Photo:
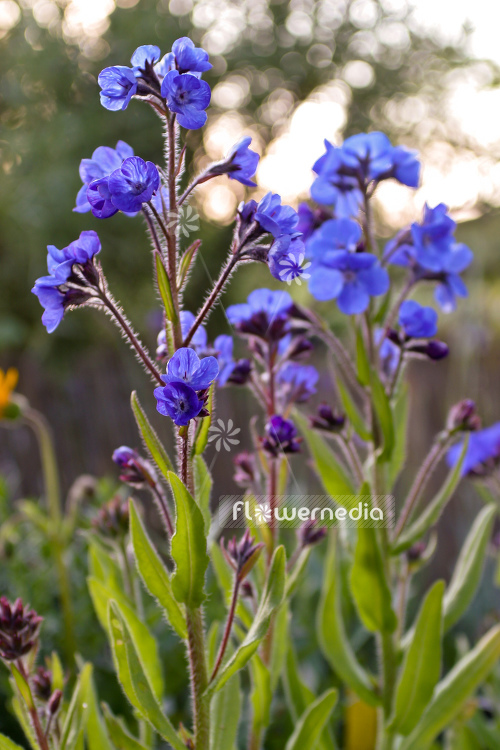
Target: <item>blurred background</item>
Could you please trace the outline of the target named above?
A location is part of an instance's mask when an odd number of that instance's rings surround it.
[[[394,142],[419,149],[423,165],[422,185],[417,192],[386,182],[377,193],[377,220],[380,237],[389,239],[400,227],[420,217],[424,203],[447,202],[459,224],[458,238],[472,247],[476,260],[465,276],[471,293],[452,316],[440,315],[440,337],[450,345],[451,357],[435,366],[417,364],[410,372],[413,388],[409,463],[399,489],[402,494],[451,405],[465,395],[477,401],[486,425],[500,419],[500,52],[497,33],[500,10],[486,0],[378,0],[0,0],[0,367],[16,366],[20,372],[19,390],[47,417],[53,428],[64,490],[82,473],[117,479],[109,456],[120,443],[140,447],[129,407],[129,392],[136,387],[150,415],[155,410],[150,385],[111,323],[94,311],[73,312],[50,337],[42,326],[40,305],[30,291],[36,277],[44,273],[46,245],[66,246],[84,229],[98,230],[103,246],[101,258],[112,289],[148,345],[154,349],[159,323],[157,302],[151,284],[150,252],[140,220],[118,215],[106,221],[71,212],[79,186],[78,163],[101,145],[113,146],[122,138],[145,159],[161,161],[161,132],[152,110],[135,102],[122,114],[100,107],[96,77],[106,65],[127,64],[133,51],[140,44],[157,44],[164,54],[176,38],[186,35],[209,51],[214,68],[205,76],[214,91],[206,129],[188,133],[188,160],[192,169],[219,158],[244,134],[251,135],[261,158],[255,198],[274,190],[294,206],[308,197],[312,163],[323,151],[323,138],[336,142],[361,130],[384,130]],[[188,288],[188,307],[194,311],[227,251],[236,204],[246,195],[241,185],[223,178],[200,189],[193,203],[193,228],[203,239],[200,262]],[[8,515],[19,498],[41,494],[38,448],[29,430],[0,430],[1,514]],[[432,576],[448,576],[462,540],[480,504],[471,485],[464,485],[445,514]],[[275,286],[266,267],[242,267],[224,297],[224,305],[244,300],[254,286]],[[219,395],[219,415],[244,428],[256,408],[249,395],[228,388]],[[217,455],[211,447],[216,494],[234,493],[230,454]],[[470,629],[484,613],[497,619],[494,601],[484,589],[471,613]],[[229,330],[221,309],[208,324],[210,339]],[[295,468],[299,484],[309,490],[317,485],[304,461]],[[341,331],[343,323],[334,303],[317,308]],[[312,304],[306,288],[295,286],[295,299]],[[155,422],[167,440],[166,424]],[[323,397],[330,385],[325,375]]]

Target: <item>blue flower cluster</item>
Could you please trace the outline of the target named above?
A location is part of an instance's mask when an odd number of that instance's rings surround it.
[[[365,193],[370,185],[392,178],[405,185],[416,188],[419,182],[420,168],[417,153],[404,147],[392,146],[387,136],[379,132],[357,134],[347,138],[339,148],[325,140],[326,153],[315,162],[313,169],[317,176],[311,188],[311,196],[317,203],[333,207],[337,218],[356,216],[363,202]]]
[[[207,416],[204,407],[208,394],[208,390],[212,382],[217,378],[219,371],[218,363],[215,357],[211,356],[200,359],[193,349],[184,347],[180,349],[172,356],[167,365],[166,375],[161,376],[166,385],[155,389],[154,394],[157,400],[157,409],[160,414],[170,417],[177,426],[185,426],[194,418],[198,416]]]
[[[351,219],[342,218],[325,221],[309,240],[307,247],[308,253],[312,260],[310,272],[309,290],[314,297],[320,301],[336,299],[340,310],[347,315],[362,313],[368,308],[371,297],[385,294],[389,287],[389,276],[386,269],[382,268],[376,256],[362,250],[360,244],[362,233],[360,225]]]
[[[91,295],[90,287],[94,286],[98,279],[98,273],[93,262],[94,257],[100,252],[101,246],[98,236],[94,231],[83,231],[77,240],[61,250],[52,245],[48,246],[47,264],[49,275],[37,279],[32,291],[38,298],[44,309],[42,320],[49,334],[55,330],[63,318],[65,310],[69,307],[80,305],[89,300]]]
[[[410,230],[402,233],[388,243],[385,249],[385,256],[393,264],[410,268],[415,281],[427,280],[438,282],[435,294],[436,300],[444,312],[453,311],[456,307],[456,298],[468,296],[467,289],[459,274],[469,266],[473,258],[473,252],[464,244],[458,243],[454,236],[456,224],[451,218],[445,205],[441,203],[432,209],[426,204],[422,222],[412,224]]]
[[[212,68],[207,51],[196,47],[189,38],[184,37],[175,41],[170,52],[160,60],[161,54],[160,49],[154,45],[143,45],[134,52],[131,59],[131,67],[123,66],[114,66],[104,69],[97,78],[101,89],[101,102],[104,107],[113,111],[126,109],[133,96],[152,97],[163,101],[170,111],[175,114],[180,125],[188,129],[197,129],[203,126],[207,120],[206,109],[210,103],[211,93],[209,85],[201,79],[201,74]]]

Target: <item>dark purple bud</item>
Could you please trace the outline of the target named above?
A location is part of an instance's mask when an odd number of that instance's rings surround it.
[[[301,336],[294,339],[286,353],[286,358],[291,359],[302,359],[306,357],[313,350],[314,346],[312,342],[304,336]]]
[[[221,540],[221,546],[226,558],[235,571],[237,577],[240,582],[246,578],[257,561],[264,546],[264,543],[256,543],[254,538],[250,535],[250,531],[247,529],[242,537],[238,542],[234,536],[227,544],[227,550],[224,546],[224,539]]]
[[[340,432],[343,428],[345,424],[345,417],[346,416],[334,411],[327,403],[323,403],[318,407],[317,416],[309,417],[310,423],[312,428],[319,429],[329,432]]]
[[[235,364],[226,382],[238,385],[243,385],[247,383],[252,369],[252,365],[250,360],[246,359],[239,359]]]
[[[402,342],[401,340],[400,333],[394,329],[389,329],[386,333],[386,338],[393,342],[395,344],[399,346],[400,346]]]
[[[0,597],[0,657],[6,661],[17,661],[36,647],[40,626],[43,620],[35,611],[24,606],[21,599],[17,599],[13,605],[4,597]]]
[[[93,529],[106,538],[113,539],[118,539],[122,538],[128,533],[129,527],[129,506],[128,501],[116,496],[106,503],[99,511],[97,515],[92,521]]]
[[[257,461],[254,455],[246,451],[239,454],[234,458],[234,462],[236,470],[234,477],[234,481],[239,485],[243,487],[248,487],[253,485],[258,479],[259,474]]]
[[[298,530],[297,535],[300,545],[303,547],[311,546],[321,542],[327,533],[327,529],[323,527],[319,527],[314,519],[310,519],[304,522]]]
[[[432,360],[437,361],[444,358],[448,355],[449,351],[447,344],[438,340],[432,340],[425,344],[416,344],[408,347],[407,352],[414,354],[420,354]]]
[[[40,701],[45,702],[49,701],[52,693],[52,677],[51,672],[43,667],[38,667],[32,679],[32,685],[34,694]]]
[[[266,435],[262,440],[262,447],[275,458],[281,453],[295,453],[300,451],[300,446],[301,438],[297,437],[297,430],[292,421],[285,419],[279,415],[273,415],[270,419],[265,428]]]
[[[48,708],[49,715],[53,716],[56,715],[60,707],[63,695],[61,690],[57,688],[51,696],[49,700],[47,708]]]
[[[140,456],[138,452],[126,446],[122,446],[114,451],[112,459],[121,469],[120,479],[125,482],[135,487],[141,487],[147,485],[154,488],[157,482],[156,472],[150,462]]]
[[[241,595],[243,598],[254,599],[255,595],[254,589],[251,582],[248,580],[243,580],[241,588]]]
[[[414,563],[419,561],[424,553],[426,549],[426,544],[422,541],[416,543],[407,550],[406,553],[407,560],[411,563]]]
[[[476,409],[476,403],[469,399],[464,399],[453,406],[448,415],[446,426],[448,431],[476,431],[480,429],[481,425],[481,421]]]

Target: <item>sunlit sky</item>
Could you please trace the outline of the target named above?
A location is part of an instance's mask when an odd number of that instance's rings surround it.
[[[462,219],[474,215],[475,205],[484,199],[500,206],[500,88],[488,88],[488,75],[479,66],[474,75],[458,74],[450,79],[449,92],[445,103],[447,116],[469,138],[475,149],[483,149],[484,155],[479,157],[470,150],[455,151],[446,142],[430,142],[421,154],[424,167],[421,187],[416,193],[388,182],[381,186],[378,201],[388,224],[400,224],[402,219],[410,220],[426,200],[433,204],[444,200]],[[342,78],[317,90],[286,117],[262,157],[257,176],[261,191],[273,190],[292,203],[306,196],[312,180],[311,164],[323,151],[323,138],[339,143],[346,118],[349,86],[361,88],[371,83],[372,70],[368,63],[360,60],[348,63],[342,72]],[[412,0],[414,25],[432,32],[439,39],[452,42],[458,40],[465,22],[474,27],[468,43],[471,57],[492,59],[500,65],[500,45],[498,39],[500,4],[497,0]],[[106,43],[101,38],[109,25],[109,16],[116,6],[132,7],[140,0],[69,0],[64,10],[63,33],[68,42],[78,42],[85,52],[94,50],[94,57],[102,57]],[[169,0],[169,11],[180,15],[193,9],[192,22],[204,31],[203,44],[213,54],[223,50],[240,31],[244,16],[238,7],[244,3],[228,3],[223,0]],[[204,131],[204,145],[210,159],[220,158],[244,132],[255,136],[254,145],[262,153],[264,145],[246,126],[237,113],[238,100],[248,83],[240,75],[240,80],[218,84],[213,91],[214,100],[226,112]],[[21,18],[19,5],[32,8],[38,24],[48,27],[60,17],[62,3],[52,0],[0,0],[0,37]],[[229,218],[242,194],[240,187],[233,182],[225,182],[218,187],[202,190],[200,197],[208,214],[222,220]],[[287,30],[295,36],[306,34],[309,22],[307,10],[314,0],[291,0]],[[350,9],[362,19],[363,28],[370,30],[371,17],[376,18],[373,0],[355,0]],[[403,102],[397,115],[418,127],[420,101],[414,99]],[[385,7],[396,15],[406,0],[380,0]],[[264,15],[267,7],[264,0],[251,0],[251,13]],[[279,109],[287,106],[285,93],[274,104],[273,120],[283,114]],[[316,54],[328,53],[328,48],[318,43]],[[219,6],[218,19],[213,19],[213,8]],[[333,8],[344,0],[328,0]]]

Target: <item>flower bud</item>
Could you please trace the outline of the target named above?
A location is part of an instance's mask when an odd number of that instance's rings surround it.
[[[63,695],[61,690],[57,688],[52,694],[48,702],[48,707],[47,705],[49,715],[52,716],[56,715],[60,707],[62,700]]]
[[[235,571],[237,577],[240,582],[246,578],[257,561],[264,546],[264,543],[256,543],[250,534],[248,528],[242,537],[238,542],[234,536],[227,544],[227,551],[224,547],[224,540],[221,540],[221,545],[226,558]]]
[[[115,450],[113,454],[112,459],[121,469],[120,479],[125,482],[135,487],[140,488],[146,484],[153,488],[157,483],[156,473],[150,462],[140,456],[138,452],[126,446],[122,446]]]
[[[254,455],[246,451],[237,455],[234,459],[234,463],[236,470],[233,478],[237,484],[243,487],[248,487],[253,485],[258,479],[258,467],[256,459]]]
[[[340,432],[343,428],[345,424],[345,417],[346,416],[334,411],[327,403],[321,403],[317,411],[317,416],[309,417],[311,427],[317,429],[329,432]]]
[[[237,385],[243,385],[247,383],[252,369],[252,365],[249,359],[240,359],[235,363],[230,375],[227,379],[226,383],[231,383]]]
[[[50,699],[52,692],[52,676],[51,672],[43,667],[38,667],[32,679],[32,685],[35,696],[42,702],[46,702]]]
[[[279,415],[273,415],[266,425],[266,435],[262,440],[262,447],[275,458],[280,454],[295,453],[300,451],[300,446],[301,438],[297,437],[297,429],[291,420],[285,419]]]
[[[97,515],[92,521],[93,528],[99,533],[106,538],[113,539],[118,539],[122,538],[128,533],[129,527],[129,506],[128,501],[117,496],[113,498],[100,509]]]
[[[303,523],[297,531],[297,535],[299,543],[303,547],[311,546],[321,542],[327,533],[327,529],[324,527],[319,527],[314,519],[309,519]]]
[[[36,612],[23,605],[22,599],[17,599],[13,605],[4,597],[0,597],[0,657],[6,661],[15,661],[23,657],[36,647],[39,633],[40,626],[43,620]]]
[[[409,353],[422,355],[432,360],[437,361],[444,358],[448,355],[449,351],[447,344],[438,340],[433,340],[423,344],[416,344],[409,346],[407,350]]]
[[[449,412],[446,424],[447,430],[451,432],[460,431],[477,431],[481,426],[481,421],[479,415],[477,414],[475,402],[469,399],[464,399],[453,406]]]

